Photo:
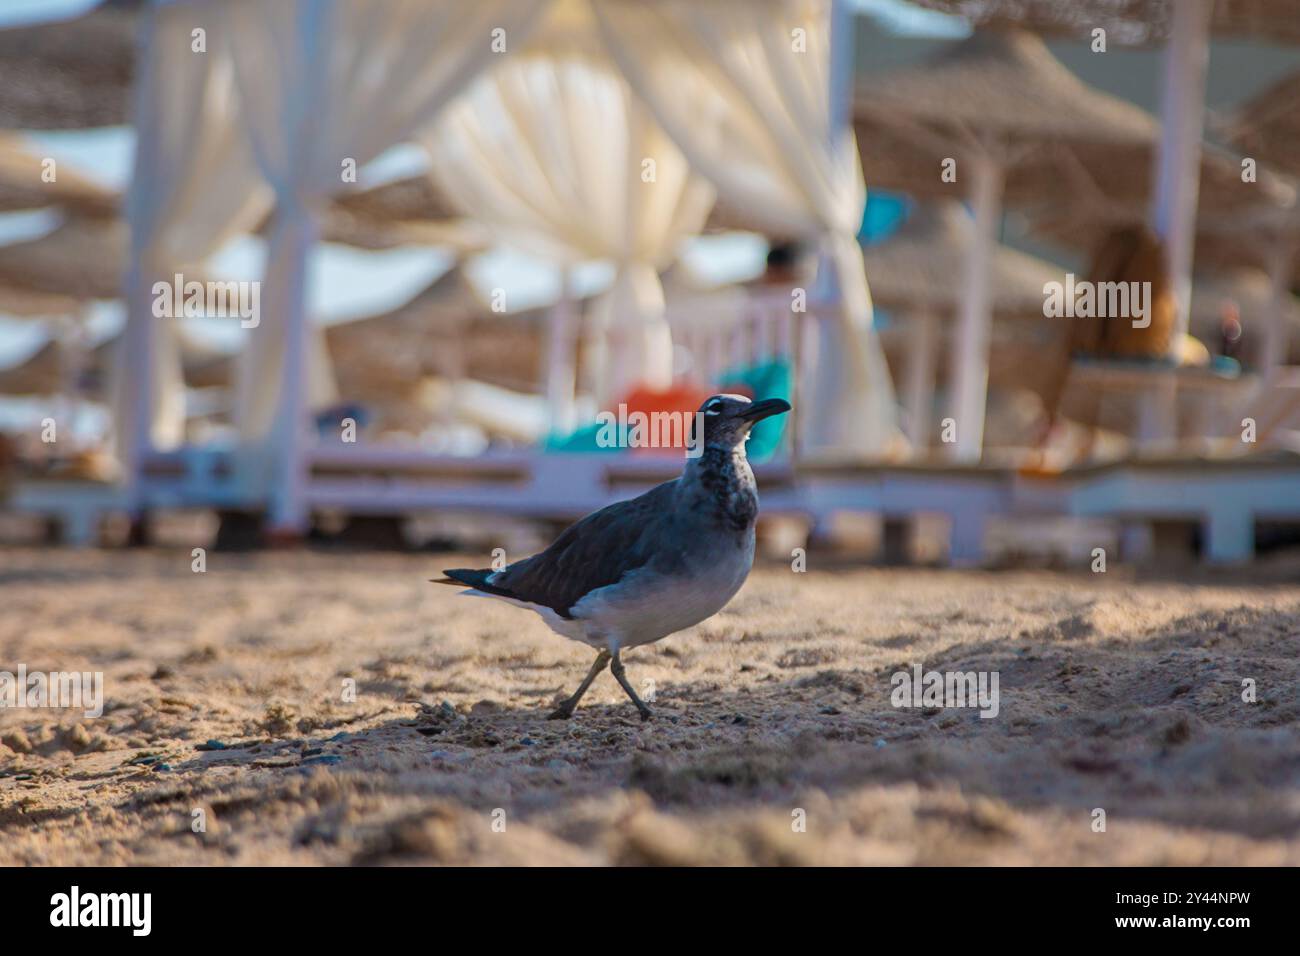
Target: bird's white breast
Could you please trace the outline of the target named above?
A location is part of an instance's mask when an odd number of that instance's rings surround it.
[[[754,552],[754,537],[751,531],[740,547],[714,555],[715,560],[687,575],[664,576],[648,570],[633,572],[614,584],[591,592],[573,607],[573,618],[583,623],[588,636],[581,639],[596,646],[632,647],[650,643],[699,623],[721,610],[742,587],[751,568]]]

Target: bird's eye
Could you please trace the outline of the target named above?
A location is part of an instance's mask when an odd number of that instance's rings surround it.
[[[721,401],[715,399],[706,404],[704,408],[704,413],[708,415],[716,415],[720,413]]]

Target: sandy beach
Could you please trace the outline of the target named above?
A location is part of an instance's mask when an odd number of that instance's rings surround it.
[[[1300,589],[1264,572],[1187,583],[1079,573],[826,569],[814,558],[807,574],[764,564],[724,612],[696,628],[625,656],[630,679],[653,697],[658,719],[643,725],[608,673],[599,679],[572,721],[546,721],[548,705],[574,688],[591,661],[588,649],[556,637],[533,614],[426,583],[440,568],[484,561],[484,555],[209,554],[206,573],[193,573],[188,549],[135,552],[0,551],[0,669],[103,671],[105,708],[98,720],[65,710],[0,709],[0,864],[38,864],[1300,864]],[[999,673],[1000,710],[989,720],[974,709],[897,708],[891,704],[891,674],[913,667]],[[1255,681],[1257,702],[1242,701],[1245,678]]]

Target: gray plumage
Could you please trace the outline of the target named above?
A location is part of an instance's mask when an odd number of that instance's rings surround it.
[[[758,501],[756,485],[743,448],[751,427],[760,419],[790,410],[789,404],[779,399],[753,403],[741,396],[719,395],[706,400],[697,417],[703,428],[702,454],[688,459],[682,475],[632,499],[602,508],[569,527],[545,550],[496,572],[489,569],[450,569],[441,583],[469,585],[473,593],[501,598],[537,611],[557,633],[598,649],[597,662],[579,690],[552,714],[567,718],[590,683],[607,662],[645,719],[651,715],[624,678],[619,651],[655,641],[704,620],[721,609],[742,586],[752,565]]]

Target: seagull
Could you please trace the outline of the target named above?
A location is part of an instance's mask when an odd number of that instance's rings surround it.
[[[435,582],[471,588],[462,594],[494,597],[538,612],[555,633],[598,650],[596,660],[576,691],[548,715],[552,719],[568,719],[595,679],[607,665],[644,720],[653,713],[628,682],[620,654],[625,649],[648,644],[704,621],[723,608],[744,584],[753,563],[758,500],[755,480],[745,454],[745,443],[756,422],[792,409],[782,398],[753,401],[741,395],[721,394],[708,398],[694,418],[692,437],[700,445],[691,449],[682,475],[635,498],[604,507],[568,527],[546,550],[501,569],[449,569]]]

